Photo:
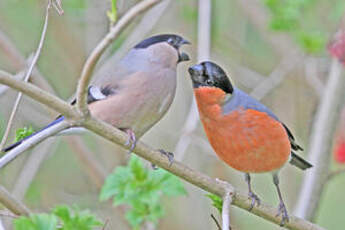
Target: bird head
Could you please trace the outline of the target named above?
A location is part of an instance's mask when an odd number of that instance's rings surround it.
[[[187,44],[191,43],[179,35],[171,34],[162,34],[160,35],[152,36],[142,41],[135,46],[134,50],[141,52],[145,52],[148,57],[155,62],[159,62],[165,65],[176,65],[177,63],[186,61],[190,60],[189,55],[179,50],[181,46]]]
[[[218,65],[214,63],[209,61],[204,61],[206,62],[200,62],[202,63],[189,67],[188,71],[191,77],[191,79],[193,83],[193,87],[196,88],[204,87],[211,88],[213,87],[218,88],[225,92],[227,94],[232,94],[233,90],[233,87],[231,83],[224,70]]]

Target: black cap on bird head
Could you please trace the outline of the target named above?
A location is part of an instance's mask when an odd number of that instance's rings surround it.
[[[212,62],[208,61],[195,65],[190,67],[188,70],[192,80],[194,89],[195,88],[204,87],[216,87],[221,89],[226,93],[230,93],[230,95],[233,91],[233,87],[231,83],[224,70],[218,65]]]
[[[170,45],[177,50],[179,57],[178,63],[179,62],[181,62],[190,60],[189,56],[185,53],[184,52],[180,53],[179,50],[180,47],[185,44],[190,44],[190,42],[182,37],[178,35],[172,34],[160,34],[162,35],[158,35],[150,37],[144,40],[137,44],[134,48],[137,49],[143,49],[147,48],[152,45],[165,42]]]

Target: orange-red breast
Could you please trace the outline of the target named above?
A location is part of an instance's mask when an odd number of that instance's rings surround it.
[[[313,166],[292,151],[303,150],[296,142],[290,130],[265,106],[239,89],[233,86],[223,69],[216,64],[211,62],[203,62],[188,69],[193,83],[194,92],[198,107],[201,120],[210,143],[217,154],[223,161],[233,168],[245,173],[245,178],[248,185],[249,195],[252,200],[252,208],[256,202],[259,206],[260,202],[258,197],[252,190],[250,180],[250,173],[255,173],[272,172],[274,183],[277,189],[280,201],[278,215],[282,215],[281,226],[288,220],[288,214],[280,192],[278,174],[279,169],[288,161],[292,164],[303,170]]]

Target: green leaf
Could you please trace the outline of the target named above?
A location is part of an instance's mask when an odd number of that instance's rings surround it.
[[[54,215],[46,214],[34,214],[36,215],[32,215],[29,217],[21,217],[15,220],[14,221],[14,229],[17,230],[56,230],[57,228],[57,224],[58,220],[57,219]]]
[[[222,212],[223,201],[222,198],[216,195],[212,194],[207,194],[206,197],[208,197],[212,200],[212,204],[221,214]]]
[[[102,226],[102,223],[99,221],[92,215],[87,211],[81,211],[75,207],[74,206],[73,210],[66,206],[57,206],[53,211],[54,214],[59,218],[62,223],[62,230],[91,230],[95,228],[96,227]]]
[[[15,220],[14,221],[14,229],[17,230],[71,230],[92,230],[103,225],[103,224],[87,211],[81,211],[75,207],[72,209],[67,206],[57,206],[52,210],[52,214],[35,214],[28,217],[21,217]],[[57,225],[59,221],[60,225],[58,229]]]
[[[33,128],[30,126],[31,127],[26,127],[17,129],[16,131],[16,135],[14,141],[15,142],[17,142],[23,139],[28,136],[32,135],[34,132]]]
[[[161,204],[162,195],[173,196],[184,195],[186,192],[181,182],[177,177],[162,169],[152,170],[145,168],[139,158],[133,155],[126,167],[117,167],[112,174],[108,176],[101,191],[100,199],[103,200],[113,197],[114,205],[125,204],[130,207],[126,214],[126,218],[134,229],[139,229],[141,224],[145,222],[157,223],[160,218],[164,215],[164,210]]]
[[[298,34],[298,41],[305,51],[309,53],[317,53],[323,50],[326,44],[327,40],[327,39],[325,35],[319,32],[310,32],[308,33],[303,31]]]
[[[127,184],[131,179],[132,178],[132,174],[129,168],[123,167],[117,167],[115,171],[107,177],[106,181],[101,190],[100,196],[100,200],[104,200],[108,199],[113,196],[121,194],[118,194],[124,191]]]
[[[116,22],[117,18],[117,0],[111,0],[111,11],[107,11],[107,15],[111,23],[112,24]]]

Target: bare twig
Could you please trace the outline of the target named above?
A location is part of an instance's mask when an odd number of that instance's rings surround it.
[[[28,215],[30,214],[30,210],[23,204],[11,195],[4,187],[0,185],[0,203],[1,203],[13,213],[17,215]]]
[[[117,63],[125,54],[129,49],[135,45],[138,41],[143,39],[147,33],[149,33],[161,18],[161,16],[166,10],[170,4],[172,0],[164,0],[155,6],[151,9],[147,11],[138,24],[133,29],[131,33],[121,45],[121,47],[104,63],[99,71],[97,71],[97,74],[100,75],[103,73],[102,70],[109,71],[109,66],[113,66],[113,63]]]
[[[52,4],[54,8],[60,16],[64,13],[64,11],[62,7],[62,3],[61,0],[48,0],[53,2],[52,3]]]
[[[86,61],[82,70],[81,76],[78,83],[77,90],[77,106],[79,111],[83,114],[88,114],[88,110],[86,100],[87,88],[91,78],[93,70],[97,62],[103,53],[106,49],[111,43],[121,32],[137,15],[150,8],[162,0],[145,0],[140,2],[133,7],[112,27],[107,35],[103,39],[95,48],[90,55]]]
[[[339,169],[329,173],[326,180],[329,181],[335,177],[342,174],[345,174],[345,168],[341,168],[343,169]]]
[[[0,216],[11,218],[13,219],[16,218],[21,217],[18,215],[16,215],[8,211],[0,210]],[[0,228],[1,230],[1,226]]]
[[[79,117],[79,114],[74,110],[72,106],[64,101],[53,95],[45,91],[30,83],[26,83],[22,81],[19,81],[14,78],[8,73],[4,71],[0,70],[0,73],[1,83],[19,91],[33,98],[39,98],[43,99],[40,102],[48,107],[60,112],[63,111],[63,114],[68,117],[72,118],[73,117]]]
[[[210,37],[211,25],[211,11],[212,5],[211,0],[199,0],[198,29],[198,62],[204,61],[209,59],[210,57],[211,35]],[[198,114],[196,102],[195,98],[193,97],[189,112],[186,119],[185,123],[184,123],[182,132],[174,150],[175,158],[179,160],[182,160],[187,149],[190,144],[191,140],[191,135],[197,127],[198,121]]]
[[[310,138],[308,160],[315,166],[305,173],[295,212],[296,215],[305,219],[312,220],[316,213],[322,191],[323,191],[324,182],[327,178],[331,156],[330,152],[331,152],[332,143],[339,111],[344,97],[345,79],[342,73],[342,65],[335,59],[333,59],[330,69],[328,82],[327,82],[313,125],[312,133]]]
[[[44,142],[38,147],[33,149],[33,151],[31,155],[30,155],[21,169],[20,173],[16,179],[15,184],[13,188],[12,193],[18,200],[22,200],[26,194],[27,190],[35,177],[41,164],[48,154],[55,151],[57,144],[52,142],[55,140],[48,140]]]
[[[170,161],[158,151],[152,148],[140,141],[138,141],[134,151],[138,155],[158,166],[172,173],[190,183],[202,189],[222,197],[223,198],[229,187],[197,171],[192,169],[176,160],[171,166]],[[8,85],[27,94],[35,100],[49,106],[64,115],[76,113],[72,107],[57,106],[58,104],[62,104],[59,99],[43,91],[29,83],[15,80],[10,76],[2,71],[0,71],[0,83]],[[91,117],[85,117],[83,120],[76,116],[70,120],[78,121],[79,125],[127,149],[130,147],[125,145],[128,138],[125,133],[98,119]],[[262,204],[258,207],[254,207],[251,212],[252,213],[272,222],[280,225],[281,219],[276,216],[276,208]],[[321,230],[322,228],[302,219],[290,215],[290,220],[285,227],[289,229],[302,230],[308,229],[309,230]],[[246,210],[250,210],[251,202],[248,198],[247,194],[234,190],[232,204]],[[26,141],[30,143],[30,139]]]
[[[321,97],[324,90],[323,82],[320,80],[318,75],[319,71],[318,72],[319,67],[317,61],[317,59],[313,57],[307,57],[305,61],[305,77],[307,81],[309,84],[309,86],[313,88],[317,95],[317,96]]]
[[[255,98],[259,100],[263,99],[269,92],[282,82],[285,77],[287,74],[289,72],[295,67],[297,63],[301,61],[301,55],[297,54],[295,53],[297,52],[293,52],[291,53],[285,57],[283,59],[277,67],[272,72],[269,77],[264,80],[255,88],[251,91],[250,95]]]
[[[218,230],[222,230],[222,229],[218,221],[212,213],[211,216],[211,217],[214,221],[218,229]]]
[[[0,30],[0,48],[5,55],[13,66],[16,71],[18,71],[18,72],[27,67],[27,63],[26,59],[20,52],[12,41]],[[37,85],[51,92],[55,91],[53,89],[47,81],[41,74],[37,69],[35,66],[34,69],[32,73],[32,76],[29,80],[33,82]],[[24,74],[21,73],[22,77],[23,78],[24,78]]]
[[[109,222],[109,219],[107,219],[104,224],[102,228],[102,230],[105,230]]]
[[[226,189],[222,198],[223,202],[222,209],[222,229],[227,229],[225,230],[231,229],[230,224],[230,205],[232,202],[232,198],[234,194],[234,189],[231,185],[224,181],[222,181],[217,178],[216,181],[219,183],[223,184]]]
[[[30,65],[26,74],[25,73],[24,81],[28,81],[30,77],[34,67],[37,62],[41,52],[45,38],[48,24],[49,15],[49,11],[51,7],[51,0],[49,0],[47,5],[45,19],[43,28],[41,36],[37,50]],[[0,145],[1,150],[4,146],[7,140],[14,121],[15,115],[17,111],[23,94],[19,92],[13,107],[7,126]]]
[[[93,154],[83,143],[80,137],[69,137],[68,136],[67,141],[74,151],[84,167],[86,172],[99,190],[101,188],[103,184],[107,174],[105,170],[97,161]]]

